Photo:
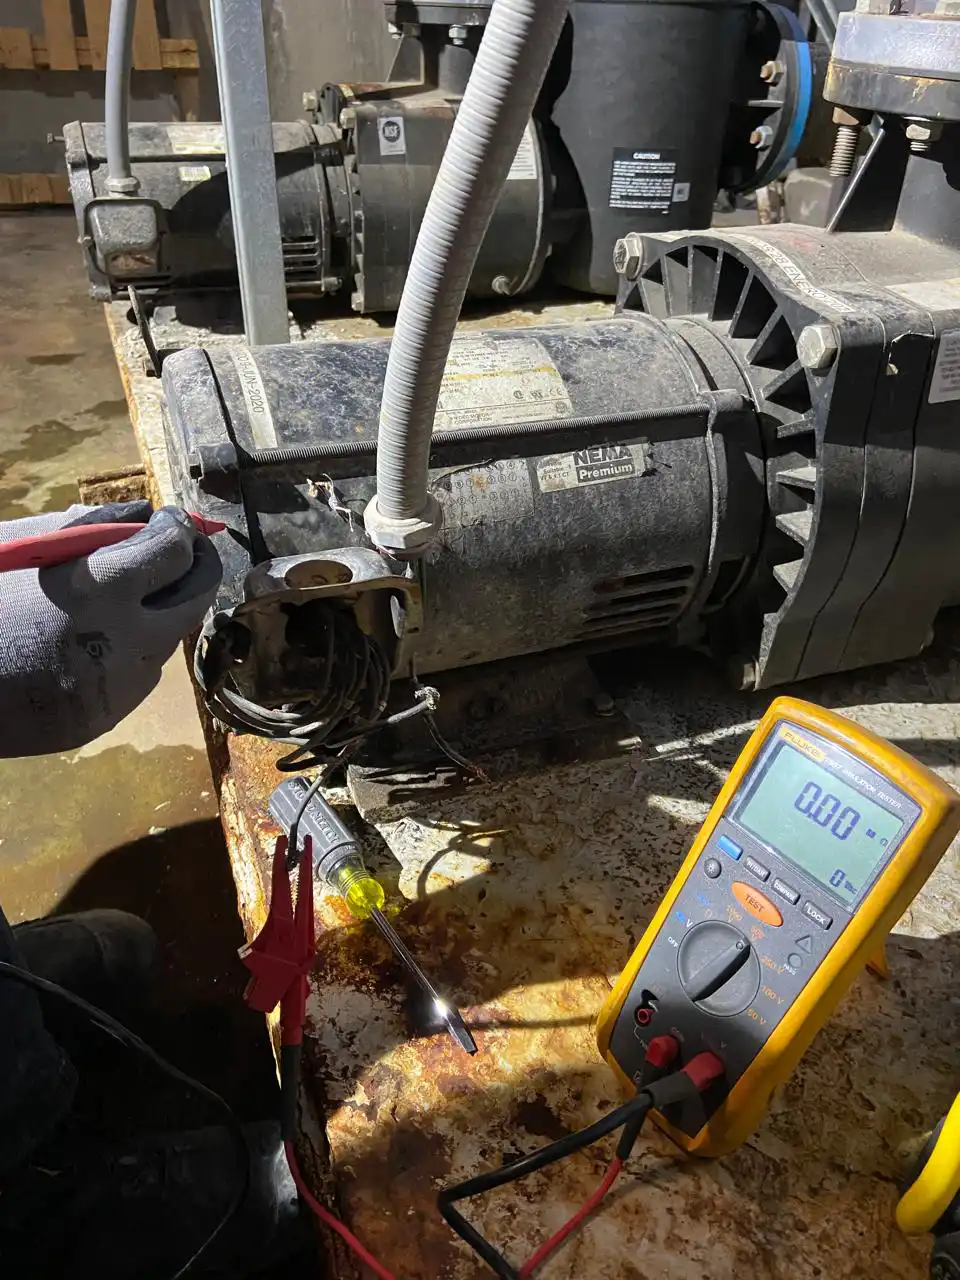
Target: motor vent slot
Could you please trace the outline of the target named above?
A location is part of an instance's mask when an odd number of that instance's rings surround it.
[[[689,596],[694,579],[694,566],[685,565],[643,573],[629,574],[595,583],[593,589],[596,599],[584,608],[581,634],[586,637],[669,626],[680,614]]]

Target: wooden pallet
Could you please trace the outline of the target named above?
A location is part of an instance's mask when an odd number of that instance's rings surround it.
[[[43,32],[38,34],[22,28],[0,27],[0,71],[75,72],[81,70],[102,71],[105,67],[110,0],[83,0],[85,31],[78,33],[74,25],[71,0],[42,0]],[[172,72],[182,119],[197,119],[199,57],[195,40],[160,36],[155,0],[137,0],[133,48],[133,71]],[[0,174],[0,208],[51,203],[69,203],[66,178],[58,174]]]

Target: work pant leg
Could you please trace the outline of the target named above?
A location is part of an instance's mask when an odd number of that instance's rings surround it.
[[[63,1118],[72,1102],[76,1081],[73,1069],[67,1057],[45,1028],[39,1001],[35,991],[0,973],[0,1177],[17,1168]],[[0,961],[24,966],[11,928],[0,908]]]

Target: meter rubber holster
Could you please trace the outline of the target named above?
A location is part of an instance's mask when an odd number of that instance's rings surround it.
[[[929,1136],[903,1186],[896,1213],[898,1226],[907,1235],[934,1234],[935,1241],[931,1264],[931,1280],[960,1280],[960,1094],[951,1109]]]

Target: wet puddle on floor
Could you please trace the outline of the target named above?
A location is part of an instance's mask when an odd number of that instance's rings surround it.
[[[102,863],[116,866],[132,859],[139,847],[146,858],[152,843],[177,853],[184,837],[179,829],[209,821],[217,811],[206,756],[202,750],[175,745],[140,751],[130,746],[117,746],[91,754],[72,754],[0,761],[0,894],[6,914],[14,921],[46,914]],[[15,740],[6,739],[5,750],[15,749]]]

